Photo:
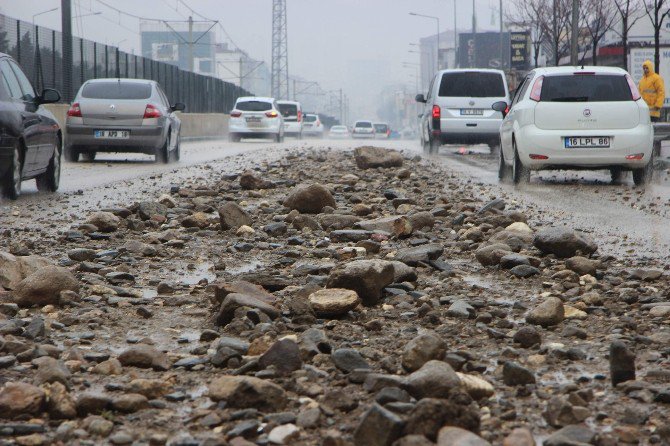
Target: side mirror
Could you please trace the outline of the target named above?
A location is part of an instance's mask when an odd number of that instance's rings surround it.
[[[43,90],[41,95],[38,99],[40,104],[55,103],[61,101],[61,95],[57,90],[48,88]]]
[[[508,106],[507,102],[503,101],[497,101],[499,102],[495,102],[492,106],[492,110],[500,112],[504,115],[502,116],[505,117],[508,111]]]
[[[186,105],[183,103],[178,102],[176,103],[170,107],[172,111],[183,111],[186,109]]]
[[[427,102],[423,94],[417,94],[415,98],[415,101],[421,103],[425,103]]]

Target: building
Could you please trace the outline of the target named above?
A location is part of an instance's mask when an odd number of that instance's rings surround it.
[[[140,22],[140,28],[141,46],[142,56],[151,59],[176,65],[181,69],[210,75],[214,75],[215,44],[216,38],[211,22],[193,22],[191,30],[188,21],[182,22]]]
[[[269,67],[264,61],[260,61],[250,57],[247,53],[239,49],[230,49],[227,44],[216,44],[214,74],[216,77],[239,86],[258,96],[271,96],[271,73]]]

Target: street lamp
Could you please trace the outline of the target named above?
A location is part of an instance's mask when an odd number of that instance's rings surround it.
[[[35,25],[35,18],[40,15],[55,11],[59,9],[59,7],[56,7],[51,9],[43,11],[33,15],[32,18],[32,22],[34,28]]]
[[[439,59],[439,32],[440,34],[439,18],[434,16],[425,15],[412,12],[410,12],[409,15],[420,17],[432,19],[436,20],[437,26],[437,32],[436,37],[437,41],[436,50],[436,62],[437,70],[441,69],[440,68]]]

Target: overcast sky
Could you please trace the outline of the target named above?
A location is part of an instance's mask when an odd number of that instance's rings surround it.
[[[379,85],[401,82],[413,85],[412,70],[402,67],[402,62],[417,62],[419,54],[408,53],[410,42],[418,42],[419,38],[435,33],[436,24],[434,20],[410,16],[409,11],[439,17],[442,31],[453,28],[453,8],[456,1],[459,25],[468,28],[471,22],[472,0],[291,0],[287,0],[288,20],[289,68],[290,74],[318,82],[326,89],[346,88],[357,80],[351,78],[349,66],[356,61],[376,61],[384,69],[377,73]],[[197,12],[220,23],[237,45],[253,57],[271,63],[272,0],[157,0],[104,0],[109,4],[129,13],[145,17],[170,20],[182,20],[190,14],[184,2]],[[72,0],[74,15],[100,11],[101,15],[84,17],[73,21],[73,32],[88,39],[115,45],[119,42],[122,50],[140,54],[139,21],[114,12],[95,0]],[[60,6],[60,0],[0,0],[0,13],[31,22],[34,14]],[[476,0],[478,29],[497,29],[497,0]],[[60,10],[35,17],[36,24],[60,30]],[[219,40],[226,40],[219,27],[216,34]],[[373,79],[360,79],[368,85]]]

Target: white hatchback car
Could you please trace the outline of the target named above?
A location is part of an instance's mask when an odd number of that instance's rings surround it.
[[[502,181],[510,177],[514,183],[525,182],[529,180],[531,170],[572,169],[590,170],[609,169],[614,182],[620,181],[624,171],[632,171],[635,185],[643,184],[650,179],[653,166],[652,152],[653,144],[653,132],[647,104],[642,100],[633,80],[625,70],[618,68],[600,67],[561,67],[539,68],[532,71],[521,82],[510,105],[503,101],[493,104],[493,109],[506,115],[500,129],[501,148],[499,158],[499,176]]]
[[[229,126],[229,140],[233,142],[240,141],[241,138],[266,138],[271,137],[277,142],[282,142],[284,138],[284,124],[283,119],[276,102],[274,98],[260,97],[239,97],[234,107],[230,113]]]
[[[352,138],[368,138],[375,139],[375,131],[373,123],[370,121],[356,121],[353,127],[352,132]]]
[[[304,119],[304,127],[303,131],[306,136],[311,136],[319,138],[323,138],[324,132],[324,127],[319,116],[316,114],[305,114]]]
[[[329,137],[332,139],[346,139],[350,137],[349,131],[347,127],[343,125],[336,125],[332,127],[331,126],[329,133]]]

